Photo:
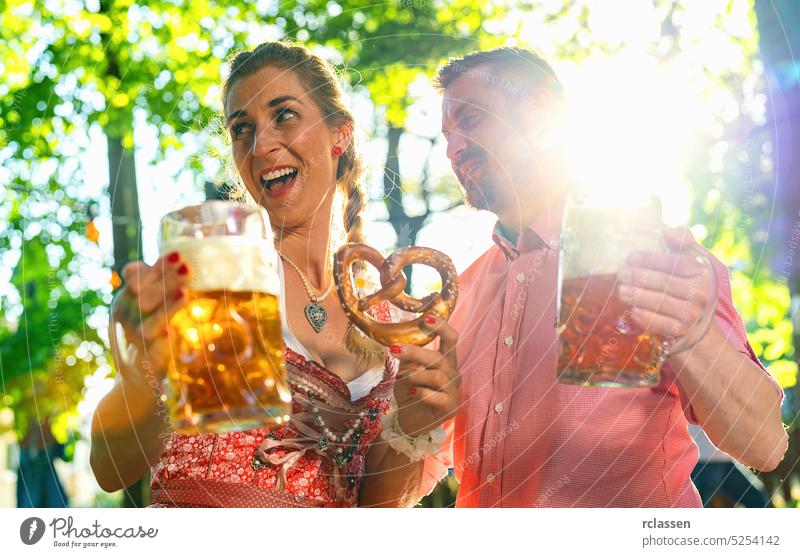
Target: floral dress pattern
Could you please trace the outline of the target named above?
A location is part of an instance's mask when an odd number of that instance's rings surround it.
[[[397,364],[395,359],[387,356],[381,378],[365,396],[352,401],[349,387],[342,379],[317,363],[285,347],[286,370],[293,398],[291,420],[282,425],[239,432],[195,435],[172,433],[151,473],[152,507],[353,507],[358,505],[358,496],[368,450],[381,431],[381,418],[389,410]],[[344,442],[330,441],[323,432],[325,425],[340,436],[351,428],[355,432]],[[388,321],[388,314],[376,316]],[[324,416],[321,422],[317,414]]]

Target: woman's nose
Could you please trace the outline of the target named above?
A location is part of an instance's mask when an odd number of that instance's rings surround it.
[[[253,137],[252,151],[255,156],[261,157],[265,157],[271,153],[278,150],[279,146],[278,138],[276,133],[268,128],[257,128],[256,132]]]

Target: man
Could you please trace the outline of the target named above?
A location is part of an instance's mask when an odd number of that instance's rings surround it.
[[[442,126],[449,158],[470,206],[497,214],[492,247],[461,275],[459,303],[450,323],[459,332],[458,361],[462,378],[460,411],[455,419],[452,441],[455,474],[460,483],[457,505],[472,507],[623,507],[700,507],[701,501],[689,478],[698,453],[687,431],[687,421],[700,424],[714,443],[743,464],[762,470],[772,470],[782,458],[788,442],[780,417],[782,391],[753,354],[740,319],[732,305],[727,269],[709,254],[717,271],[719,292],[714,323],[693,349],[670,356],[663,369],[659,388],[611,389],[560,384],[556,378],[556,293],[560,223],[569,183],[559,141],[559,118],[564,102],[564,91],[551,67],[532,51],[515,47],[473,53],[449,62],[437,73],[437,84],[443,95]],[[681,337],[695,324],[679,316],[701,315],[711,279],[698,281],[707,270],[687,256],[637,252],[620,275],[619,295],[626,301],[638,300],[632,315],[639,324],[666,337]],[[446,472],[446,458],[427,459],[422,493]],[[674,247],[694,241],[687,231],[665,230],[666,240]],[[692,293],[689,283],[707,285]]]

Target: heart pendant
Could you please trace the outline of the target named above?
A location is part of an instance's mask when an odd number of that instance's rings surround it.
[[[321,304],[315,302],[311,302],[305,308],[305,314],[308,321],[317,334],[324,328],[327,322],[327,312]]]

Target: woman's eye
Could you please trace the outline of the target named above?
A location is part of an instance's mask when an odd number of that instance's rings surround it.
[[[275,120],[280,123],[290,119],[296,116],[296,113],[289,109],[285,108],[277,111],[276,114]]]
[[[241,123],[233,126],[232,129],[234,139],[237,139],[241,137],[245,134],[250,130],[250,124]]]

